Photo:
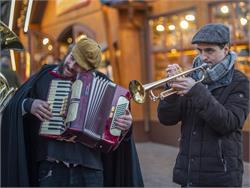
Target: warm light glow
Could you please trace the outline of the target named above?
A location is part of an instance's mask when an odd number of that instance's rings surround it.
[[[11,0],[11,5],[9,19],[9,24],[8,25],[10,30],[12,30],[13,26],[14,14],[15,4],[15,0]]]
[[[24,26],[24,32],[27,32],[28,30],[29,23],[30,19],[31,12],[33,1],[34,0],[29,0],[26,14]]]
[[[27,51],[26,53],[26,63],[25,74],[26,78],[29,78],[30,76],[30,55]]]
[[[48,45],[48,50],[51,51],[53,50],[53,46],[51,45],[52,44]]]
[[[67,40],[68,43],[72,43],[73,40],[70,36]]]
[[[116,57],[120,57],[121,55],[121,51],[120,50],[116,50],[115,53]]]
[[[82,34],[80,35],[76,38],[76,42],[77,42],[82,39],[85,38],[87,38],[87,35]]]
[[[182,52],[175,51],[177,52],[172,53],[172,50],[174,50],[173,48],[171,51],[167,53],[167,56],[168,58],[173,57],[179,57],[183,55],[192,56],[197,55],[197,51],[195,50],[186,50]]]
[[[16,71],[16,64],[15,60],[14,51],[12,50],[10,50],[11,62],[12,70],[15,71]]]
[[[175,25],[170,25],[169,24],[168,29],[172,31],[175,30]]]
[[[80,35],[76,38],[76,42],[77,42],[82,39],[85,38],[87,38],[87,35],[82,34]]]
[[[42,45],[47,45],[49,41],[49,39],[48,38],[44,38],[42,42],[44,44]]]
[[[245,18],[240,18],[240,22],[242,26],[243,24],[243,26],[247,24],[248,20]]]
[[[220,9],[223,14],[227,14],[229,11],[229,10],[228,6],[225,5],[220,8],[222,9]]]
[[[239,3],[240,7],[241,7],[245,6],[245,2],[241,2]]]
[[[186,20],[182,20],[180,23],[181,28],[186,29],[187,29],[189,25],[187,21]]]
[[[160,24],[156,26],[156,30],[160,32],[164,31],[165,29],[163,25]]]
[[[187,15],[186,14],[185,19],[188,21],[194,21],[195,20],[195,16],[191,14]]]
[[[177,53],[177,50],[175,49],[171,49],[171,53],[174,53],[172,54]]]

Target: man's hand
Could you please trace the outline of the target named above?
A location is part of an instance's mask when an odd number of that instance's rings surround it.
[[[181,72],[182,69],[181,68],[178,64],[169,64],[165,70],[166,70],[167,76],[168,77],[174,76],[175,75]]]
[[[132,124],[132,116],[129,110],[126,110],[126,111],[125,115],[122,115],[116,118],[115,121],[115,127],[123,131],[129,130]]]
[[[182,69],[181,68],[178,64],[169,64],[166,69],[166,71],[167,77],[171,77],[176,75],[180,73],[181,73]],[[172,84],[175,79],[172,80],[167,82],[167,83],[171,88],[172,86]]]
[[[44,121],[49,120],[52,116],[52,114],[48,103],[44,101],[39,99],[35,99],[32,104],[31,109],[31,114],[35,115],[38,118],[42,121]]]
[[[176,90],[178,95],[182,96],[188,93],[191,88],[196,84],[196,81],[190,77],[181,77],[183,78],[178,78],[174,81],[172,82],[171,87],[175,90]]]

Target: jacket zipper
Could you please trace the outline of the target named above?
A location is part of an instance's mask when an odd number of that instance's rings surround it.
[[[192,182],[190,182],[190,176],[189,178],[190,174],[190,170],[191,166],[190,162],[192,161],[190,161],[191,155],[190,149],[191,147],[191,140],[194,127],[195,123],[195,119],[193,119],[193,121],[190,134],[189,145],[188,161],[188,165],[187,180],[187,186],[188,188],[191,184],[192,186]],[[192,114],[194,114],[194,110],[192,110]]]
[[[227,163],[223,155],[222,150],[222,143],[221,139],[218,140],[219,150],[219,156],[224,168],[224,172],[227,172]]]

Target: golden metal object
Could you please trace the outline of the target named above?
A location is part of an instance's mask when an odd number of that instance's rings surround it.
[[[13,87],[10,88],[6,79],[3,75],[3,74],[0,73],[0,115],[4,109],[7,105],[9,101],[14,94],[15,90]]]
[[[19,39],[14,32],[9,29],[1,20],[0,22],[0,36],[1,50],[7,49],[24,50],[23,46]],[[15,90],[12,86],[10,89],[8,82],[4,76],[4,75],[0,73],[0,113],[2,113],[2,112],[7,105],[9,101],[14,94]]]
[[[176,93],[178,91],[176,91],[172,88],[169,89],[162,92],[157,96],[153,93],[153,89],[154,89],[165,84],[169,82],[174,81],[174,79],[188,75],[188,74],[198,70],[201,70],[203,73],[202,78],[195,82],[201,82],[205,77],[205,73],[208,66],[207,64],[203,64],[203,65],[177,74],[173,76],[167,77],[163,79],[150,83],[143,85],[138,81],[136,80],[132,80],[129,84],[129,90],[132,96],[134,101],[141,104],[145,102],[146,94],[146,93],[149,89],[150,95],[151,96],[149,96],[151,100],[156,101],[160,99],[164,99],[166,97]]]
[[[7,27],[9,26],[5,25],[1,20],[0,23],[0,36],[1,50],[6,49],[23,50],[24,50],[24,48],[22,44],[16,34]]]

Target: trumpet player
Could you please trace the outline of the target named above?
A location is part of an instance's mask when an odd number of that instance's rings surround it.
[[[242,128],[249,112],[249,80],[244,74],[234,68],[236,60],[236,54],[230,48],[230,33],[229,28],[225,25],[212,23],[204,26],[193,36],[192,41],[199,53],[197,57],[193,60],[193,67],[197,67],[206,62],[210,67],[205,74],[205,79],[201,82],[197,82],[201,76],[197,71],[186,77],[180,77],[168,83],[168,87],[173,88],[177,93],[161,100],[158,106],[158,117],[161,123],[168,126],[174,125],[181,121],[181,131],[180,148],[173,171],[173,181],[178,184],[185,187],[194,186],[238,187],[242,186],[243,167],[242,154]],[[167,66],[166,71],[169,76],[175,75],[180,67],[176,64]]]

